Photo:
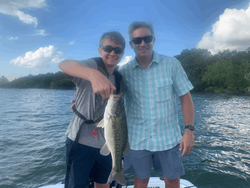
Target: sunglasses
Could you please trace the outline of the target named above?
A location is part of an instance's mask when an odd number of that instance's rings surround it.
[[[103,49],[105,52],[111,53],[114,49],[114,52],[117,54],[122,54],[123,53],[123,49],[118,47],[114,48],[110,46],[103,46],[99,48]]]
[[[149,36],[141,37],[136,37],[131,40],[134,44],[141,44],[141,43],[143,39],[145,43],[149,43],[152,42],[153,38],[153,36],[151,35],[147,35]]]

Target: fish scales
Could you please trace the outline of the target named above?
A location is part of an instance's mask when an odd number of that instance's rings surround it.
[[[115,153],[113,158],[116,159],[113,163],[114,168],[117,168],[114,170],[118,172],[123,170],[122,168],[122,164],[120,159],[122,158],[122,154],[125,149],[127,141],[128,134],[127,131],[126,118],[124,108],[123,109],[119,114],[118,112],[115,116],[111,117],[112,126],[108,126],[107,129],[108,129],[107,132],[106,138],[108,136],[110,136],[110,145],[113,143],[115,144],[112,146],[111,147],[115,148]],[[109,133],[108,134],[109,130],[111,133],[113,130],[113,134]]]
[[[97,125],[103,127],[104,127],[104,134],[106,142],[100,152],[103,155],[107,155],[111,152],[112,162],[112,170],[109,177],[108,182],[116,181],[122,185],[126,185],[126,181],[123,173],[122,162],[122,155],[125,154],[125,155],[129,153],[128,133],[123,99],[122,94],[118,94],[120,95],[111,95],[108,101],[108,103],[105,109],[104,115],[104,119]]]

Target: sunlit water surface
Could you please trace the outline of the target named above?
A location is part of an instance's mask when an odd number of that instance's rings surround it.
[[[72,115],[70,108],[70,102],[74,97],[74,90],[56,90],[34,89],[0,89],[0,188],[36,188],[40,186],[51,184],[55,184],[64,180],[65,172],[66,168],[65,163],[65,132]],[[206,93],[192,93],[195,109],[195,146],[192,152],[183,158],[186,174],[180,178],[189,180],[199,188],[214,188],[218,187],[233,188],[237,187],[242,188],[250,187],[250,100],[250,96]],[[180,124],[184,133],[183,120],[180,105],[179,106]],[[132,175],[126,175],[129,183],[133,183]],[[161,174],[152,170],[152,176],[160,176]]]

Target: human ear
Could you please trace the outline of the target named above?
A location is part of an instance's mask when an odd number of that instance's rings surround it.
[[[133,49],[133,45],[131,41],[129,43],[132,49]]]
[[[154,37],[153,40],[153,44],[154,44],[156,39]]]
[[[98,51],[100,55],[102,55],[101,52],[101,48],[98,48]]]

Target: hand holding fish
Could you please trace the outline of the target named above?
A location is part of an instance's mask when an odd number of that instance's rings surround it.
[[[65,73],[75,77],[81,78],[87,80],[91,82],[94,93],[100,94],[104,99],[108,98],[110,94],[112,94],[116,89],[113,85],[108,79],[107,77],[102,74],[102,73],[95,69],[90,68],[83,65],[76,61],[72,60],[63,60],[59,65],[59,66]]]
[[[116,89],[114,85],[108,80],[108,78],[98,71],[93,71],[94,74],[92,74],[90,81],[92,85],[92,90],[93,88],[94,93],[100,94],[104,99],[109,98],[110,94],[114,94],[113,93]]]

